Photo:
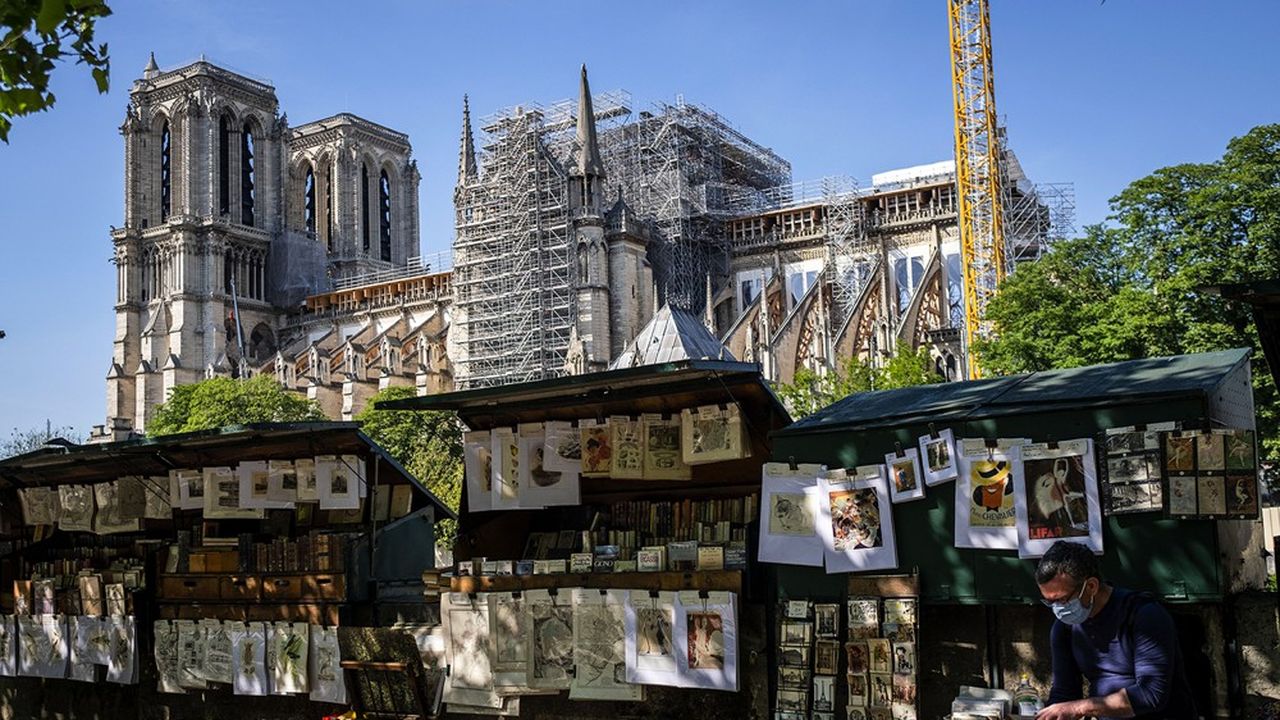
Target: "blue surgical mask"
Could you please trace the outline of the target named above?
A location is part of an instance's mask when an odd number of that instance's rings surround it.
[[[1085,588],[1082,586],[1079,594],[1066,602],[1058,603],[1047,603],[1058,620],[1068,625],[1079,625],[1086,621],[1090,616],[1092,608],[1084,605],[1081,599]]]

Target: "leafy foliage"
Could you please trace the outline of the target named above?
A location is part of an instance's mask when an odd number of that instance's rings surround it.
[[[50,78],[56,63],[65,58],[75,58],[77,64],[87,64],[100,94],[109,90],[109,60],[107,44],[94,45],[95,21],[112,14],[104,0],[0,0],[0,29],[5,32],[0,38],[0,141],[8,142],[8,133],[14,118],[40,112],[53,106],[57,99],[49,89]]]
[[[943,378],[935,372],[927,348],[916,351],[901,347],[882,367],[874,367],[856,358],[848,358],[837,371],[819,374],[805,367],[797,371],[792,383],[776,386],[777,393],[795,419],[800,419],[852,394],[941,382]]]
[[[1041,261],[1021,267],[1004,283],[987,309],[999,332],[996,338],[977,347],[983,366],[996,375],[1240,347],[1253,347],[1254,396],[1266,459],[1273,464],[1280,460],[1280,426],[1277,421],[1277,395],[1248,305],[1225,301],[1199,289],[1205,286],[1280,278],[1280,125],[1264,125],[1230,142],[1221,160],[1204,164],[1185,164],[1164,168],[1136,181],[1111,200],[1111,225],[1088,227],[1084,237],[1057,243]]]
[[[321,421],[327,419],[318,404],[282,387],[271,376],[259,375],[247,380],[236,380],[228,378],[215,378],[173,388],[168,400],[156,408],[156,415],[146,430],[152,435],[163,435],[211,429],[237,424],[272,422]]]
[[[454,413],[439,411],[417,411],[375,410],[374,405],[378,402],[416,397],[415,388],[389,387],[378,392],[355,418],[363,424],[362,430],[392,455],[440,499],[456,512],[459,508],[463,475],[462,429]],[[440,520],[435,524],[437,539],[446,546],[451,545],[456,532],[456,521]]]
[[[29,452],[39,449],[51,438],[61,438],[77,444],[83,443],[85,437],[70,426],[47,426],[22,430],[14,428],[7,439],[0,440],[0,459]]]

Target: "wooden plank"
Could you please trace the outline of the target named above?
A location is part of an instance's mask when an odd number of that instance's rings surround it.
[[[571,588],[575,587],[678,591],[690,590],[726,591],[741,593],[742,573],[736,570],[718,571],[672,572],[630,572],[587,574],[566,574],[511,576],[455,577],[450,582],[451,591],[466,593],[499,592],[546,588]]]
[[[919,597],[919,580],[917,575],[892,575],[866,576],[850,575],[848,579],[848,595],[853,596],[905,597]]]

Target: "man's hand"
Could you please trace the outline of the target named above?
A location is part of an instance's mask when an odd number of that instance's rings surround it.
[[[1077,720],[1085,715],[1086,711],[1081,701],[1068,701],[1054,704],[1044,708],[1036,714],[1036,720]]]

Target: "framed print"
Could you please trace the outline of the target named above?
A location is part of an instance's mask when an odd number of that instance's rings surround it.
[[[798,464],[793,471],[787,463],[767,463],[763,466],[759,527],[758,560],[764,562],[822,567],[823,563],[823,541],[817,530],[819,492],[818,488],[819,478],[825,470],[825,466],[814,464]]]
[[[952,430],[948,428],[936,433],[922,436],[918,439],[919,451],[925,484],[931,486],[940,484],[956,478],[958,473],[955,442]]]
[[[888,474],[890,494],[893,503],[900,503],[925,498],[925,486],[920,466],[919,455],[917,448],[908,448],[899,452],[885,454],[885,464]]]
[[[955,542],[957,548],[1018,550],[1018,534],[1015,501],[1016,489],[1022,485],[1018,480],[1021,474],[1021,445],[1009,443],[1004,447],[989,447],[984,439],[966,439],[961,441],[958,462],[959,473],[955,487]]]
[[[1019,556],[1025,558],[1039,558],[1055,541],[1064,540],[1083,544],[1099,555],[1103,550],[1101,507],[1099,503],[1093,441],[1087,438],[1058,443],[1056,447],[1047,443],[1031,444],[1021,447],[1023,486],[1016,496],[1019,545]]]
[[[819,485],[819,529],[824,545],[824,559],[827,573],[856,572],[870,570],[892,569],[897,567],[896,545],[889,497],[880,466],[860,466],[851,477],[845,470],[829,470]]]

